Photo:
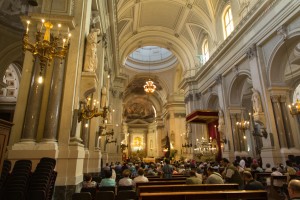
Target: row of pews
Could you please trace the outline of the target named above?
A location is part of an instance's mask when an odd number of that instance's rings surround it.
[[[200,199],[203,200],[210,199],[219,200],[223,199],[238,200],[249,200],[253,199],[260,200],[267,200],[268,196],[267,191],[263,190],[248,191],[244,190],[238,190],[238,184],[199,184],[191,185],[185,184],[185,180],[166,179],[162,181],[154,180],[156,181],[150,181],[146,183],[137,183],[136,188],[137,196],[139,200],[156,200],[160,199],[169,200],[196,200]]]

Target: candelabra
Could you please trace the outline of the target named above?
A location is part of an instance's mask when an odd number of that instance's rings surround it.
[[[190,143],[186,143],[181,145],[183,146],[181,147],[185,148],[189,148],[193,146],[192,143],[188,144]]]
[[[203,136],[200,143],[199,141],[198,143],[198,139],[197,138],[197,143],[196,143],[194,151],[195,151],[195,155],[199,157],[200,158],[202,157],[200,156],[205,156],[209,157],[213,156],[216,152],[217,149],[214,146],[213,148],[212,141],[212,137],[209,138],[209,141],[205,139],[204,138]]]
[[[296,102],[291,104],[290,106],[289,104],[290,113],[293,115],[299,115],[300,113],[300,102],[297,98],[296,101]]]
[[[57,24],[58,30],[56,35],[52,34],[51,31],[53,25],[50,21],[46,21],[42,18],[42,24],[40,28],[36,33],[35,42],[30,42],[28,34],[29,30],[30,21],[27,19],[27,26],[26,31],[23,37],[23,52],[28,51],[32,53],[34,57],[39,58],[40,64],[40,74],[38,80],[39,84],[43,82],[43,70],[55,56],[59,58],[64,59],[68,52],[69,42],[69,38],[72,36],[69,32],[66,37],[62,35],[59,30],[61,29],[61,24]],[[45,31],[46,32],[42,33],[43,27],[45,27]]]

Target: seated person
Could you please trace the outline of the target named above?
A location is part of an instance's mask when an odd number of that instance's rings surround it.
[[[87,176],[86,174],[83,182],[82,185],[83,188],[95,188],[97,187],[97,183],[94,181],[92,181],[92,176],[89,174],[87,174]]]
[[[116,186],[116,182],[115,181],[112,177],[112,172],[108,170],[104,170],[106,171],[104,172],[105,178],[101,180],[100,184],[98,185],[101,187]]]
[[[205,183],[208,184],[224,184],[224,182],[223,178],[221,174],[217,172],[217,167],[216,169],[212,167],[209,167],[207,170],[208,178],[207,178]]]
[[[265,172],[272,172],[271,164],[269,162],[268,164],[267,162],[266,167],[264,171]]]
[[[135,183],[140,182],[149,182],[148,178],[144,176],[144,170],[141,168],[139,168],[138,171],[138,176],[133,179],[133,180]]]
[[[125,169],[127,170],[124,170],[122,176],[123,174],[123,178],[119,180],[119,186],[131,186],[135,187],[135,183],[130,177],[131,173],[129,169]]]
[[[196,172],[193,170],[191,170],[189,174],[190,174],[190,177],[186,179],[186,184],[202,184],[202,180],[196,176]]]
[[[283,174],[281,172],[280,173],[276,167],[273,167],[272,170],[271,176],[283,176]],[[278,187],[282,187],[283,185],[283,181],[281,180],[275,180],[277,179],[273,180],[273,186]]]
[[[244,189],[247,190],[263,190],[265,189],[262,183],[254,179],[253,178],[252,173],[248,171],[244,171],[243,175],[245,182],[245,184]]]
[[[291,180],[288,185],[288,191],[289,197],[290,199],[294,199],[295,200],[300,199],[300,180]]]

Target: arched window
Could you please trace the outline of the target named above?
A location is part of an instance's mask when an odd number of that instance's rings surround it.
[[[203,64],[207,62],[209,58],[209,52],[208,45],[208,41],[209,40],[205,39],[202,45],[203,60]]]
[[[232,16],[231,7],[228,7],[224,13],[223,18],[224,34],[225,39],[229,36],[234,29]]]
[[[12,63],[13,64],[10,64],[6,71],[5,75],[3,78],[3,82],[8,85],[7,86],[6,88],[2,88],[0,91],[0,100],[1,102],[5,102],[16,103],[18,94],[19,86],[19,75],[18,77],[19,72],[16,65]]]

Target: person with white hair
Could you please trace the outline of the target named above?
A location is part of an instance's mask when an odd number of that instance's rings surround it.
[[[299,180],[294,179],[290,181],[288,185],[288,193],[291,200],[300,200],[300,180]]]

